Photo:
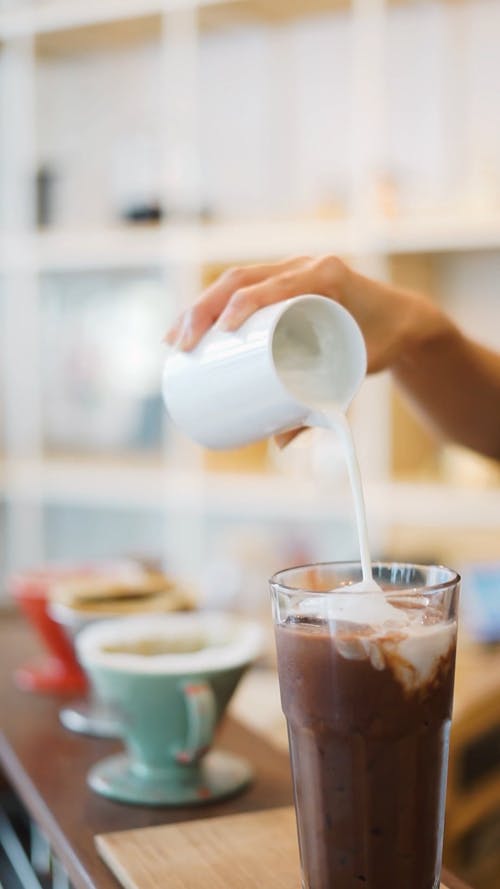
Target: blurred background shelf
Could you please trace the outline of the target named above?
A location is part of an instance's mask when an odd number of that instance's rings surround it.
[[[442,216],[365,221],[365,228],[347,220],[242,220],[203,224],[174,222],[159,226],[138,228],[124,227],[96,229],[42,231],[30,236],[0,235],[0,271],[21,265],[40,271],[83,270],[87,269],[163,267],[174,264],[196,262],[202,264],[239,263],[278,259],[286,255],[304,253],[319,255],[334,252],[344,257],[375,256],[385,257],[400,254],[465,253],[500,249],[500,213],[481,217]]]
[[[169,470],[159,464],[151,465],[125,459],[121,462],[115,458],[111,461],[79,460],[12,461],[8,463],[4,462],[0,479],[0,490],[8,500],[37,500],[57,503],[120,506],[154,507],[174,516],[178,514],[230,517],[289,519],[291,515],[300,514],[302,521],[342,518],[345,512],[345,497],[333,501],[330,495],[318,496],[316,483],[296,480],[292,487],[288,478],[271,474],[215,473]]]
[[[223,26],[256,22],[270,22],[277,23],[304,16],[348,10],[356,6],[355,0],[90,0],[86,3],[76,0],[40,0],[36,4],[29,0],[24,3],[6,1],[0,8],[0,38],[11,39],[22,36],[61,31],[66,32],[98,25],[102,28],[110,23],[121,24],[128,21],[147,20],[180,9],[192,8],[199,11],[202,26]],[[395,2],[415,2],[415,0],[391,0]]]
[[[160,457],[155,460],[115,456],[107,459],[53,457],[42,460],[4,460],[1,465],[0,495],[10,501],[45,501],[53,503],[148,507],[158,508],[169,514],[256,518],[262,517],[286,520],[299,515],[302,522],[341,519],[352,510],[346,485],[331,482],[318,491],[317,479],[291,478],[273,471],[248,473],[217,472],[170,469],[164,465]],[[500,524],[500,487],[483,489],[415,480],[408,481],[371,482],[366,487],[367,508],[372,522],[384,526],[401,526],[427,528],[460,528],[495,530]]]
[[[487,344],[499,346],[500,204],[500,116],[495,89],[500,13],[490,2],[288,2],[175,2],[171,0],[50,0],[0,4],[0,305],[6,373],[0,395],[3,492],[8,501],[3,571],[13,567],[23,550],[14,513],[31,488],[35,500],[155,508],[192,516],[183,532],[201,540],[207,521],[226,515],[228,527],[214,531],[223,540],[235,518],[294,523],[304,546],[314,545],[314,520],[343,519],[346,533],[337,538],[352,549],[352,523],[345,492],[336,475],[337,454],[319,442],[309,456],[291,454],[279,473],[265,448],[216,458],[201,454],[170,427],[161,403],[162,334],[172,318],[228,265],[277,259],[285,255],[338,253],[366,273],[431,292],[464,327]],[[495,530],[498,473],[472,455],[453,452],[422,428],[383,374],[365,385],[351,415],[368,488],[375,550],[381,553],[413,537],[420,552],[428,529]],[[314,481],[329,474],[331,479],[314,502]],[[421,66],[420,46],[426,45],[426,67]]]
[[[210,10],[206,20],[210,23],[224,24],[247,23],[252,21],[281,22],[295,18],[357,8],[358,0],[89,0],[85,4],[79,0],[14,0],[5,0],[0,7],[0,36],[6,39],[33,34],[84,28],[90,25],[104,25],[110,22],[123,22],[129,20],[142,19],[186,8],[193,8],[201,11]],[[390,0],[391,5],[415,3],[419,0]]]
[[[472,211],[469,215],[459,209],[453,214],[440,214],[411,218],[399,217],[392,220],[381,220],[374,226],[371,241],[371,251],[389,254],[408,253],[457,253],[462,252],[500,249],[500,212],[475,216]]]
[[[232,3],[243,2],[245,0],[90,0],[86,3],[79,0],[40,0],[40,2],[28,2],[5,5],[5,12],[0,5],[0,38],[10,40],[20,37],[61,31],[65,32],[90,26],[103,26],[107,24],[148,19],[185,8],[200,9],[212,6],[224,6]]]
[[[185,224],[174,222],[152,228],[133,229],[124,227],[112,229],[71,231],[46,231],[26,238],[0,237],[0,261],[6,266],[18,257],[25,261],[29,256],[34,267],[43,270],[78,269],[106,267],[161,266],[183,262],[220,263],[241,262],[281,258],[283,254],[308,251],[317,254],[331,250],[331,245],[335,243],[338,254],[352,255],[361,249],[362,242],[352,225],[340,221],[270,220],[256,220],[198,224]]]
[[[266,23],[277,24],[305,16],[349,10],[352,0],[261,0],[94,0],[85,4],[78,0],[43,0],[35,4],[29,1],[23,5],[6,3],[0,7],[0,42],[29,37],[36,38],[36,50],[41,56],[53,57],[105,48],[118,48],[129,47],[148,40],[160,38],[165,14],[192,9],[202,31]]]

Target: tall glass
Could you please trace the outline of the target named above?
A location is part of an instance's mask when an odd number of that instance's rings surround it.
[[[440,881],[448,748],[453,693],[459,575],[445,567],[375,563],[374,578],[383,590],[364,592],[359,563],[326,563],[280,571],[271,581],[282,707],[287,720],[302,873],[303,889],[438,889]]]

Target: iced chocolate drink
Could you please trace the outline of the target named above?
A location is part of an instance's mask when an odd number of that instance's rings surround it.
[[[448,746],[452,702],[456,637],[457,576],[444,568],[425,569],[412,566],[377,566],[378,580],[391,594],[335,592],[325,595],[325,588],[335,589],[353,570],[353,566],[326,565],[280,573],[273,585],[279,675],[283,710],[287,718],[304,889],[434,889],[439,886]]]

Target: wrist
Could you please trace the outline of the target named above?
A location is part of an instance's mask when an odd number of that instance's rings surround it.
[[[406,305],[405,310],[402,314],[402,331],[398,353],[393,365],[394,370],[407,368],[426,358],[435,348],[442,349],[449,342],[459,336],[459,331],[449,317],[427,296],[419,293],[404,293],[404,298]]]

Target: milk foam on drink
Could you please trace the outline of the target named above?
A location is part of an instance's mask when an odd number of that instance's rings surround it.
[[[429,620],[428,603],[424,597],[405,597],[397,607],[391,603],[385,594],[373,592],[364,593],[336,591],[327,596],[303,599],[297,609],[297,616],[313,616],[336,629],[332,637],[339,654],[350,660],[369,660],[376,670],[390,669],[398,680],[409,690],[430,682],[442,658],[446,657],[455,643],[456,633],[456,622],[445,623]],[[411,606],[405,609],[405,603]]]

